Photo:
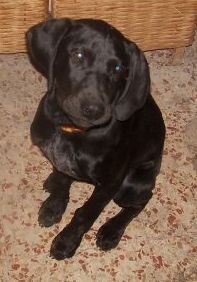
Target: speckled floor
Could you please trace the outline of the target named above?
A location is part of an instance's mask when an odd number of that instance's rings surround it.
[[[161,172],[157,180],[154,196],[146,208],[129,226],[117,249],[105,253],[96,248],[95,239],[96,230],[108,217],[113,215],[119,209],[112,202],[105,210],[84,239],[74,258],[58,262],[49,257],[49,250],[52,239],[69,221],[75,209],[85,201],[92,191],[92,186],[74,182],[71,192],[71,201],[61,223],[49,229],[39,227],[37,220],[37,214],[41,203],[47,196],[42,187],[42,183],[50,171],[51,167],[36,147],[32,146],[29,134],[29,127],[38,103],[46,88],[46,81],[31,67],[26,55],[0,55],[0,153],[1,157],[0,184],[0,281],[5,282],[19,281],[30,282],[84,282],[99,281],[97,282],[121,281],[176,282],[197,281],[197,255],[196,200],[197,179],[196,175],[197,165],[197,118],[196,114],[197,106],[197,41],[187,50],[183,64],[173,65],[172,61],[173,51],[159,51],[146,53],[150,65],[152,81],[152,93],[162,110],[167,128],[167,135]]]

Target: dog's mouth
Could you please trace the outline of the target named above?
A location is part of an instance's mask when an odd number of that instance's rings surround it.
[[[98,125],[93,125],[85,128],[79,127],[73,125],[73,126],[67,124],[61,125],[58,126],[58,128],[62,133],[69,134],[84,133],[93,129],[98,129],[99,127],[103,127],[107,125],[109,122],[104,123],[106,124]]]
[[[87,132],[91,130],[101,128],[99,127],[104,127],[109,124],[111,120],[111,116],[107,119],[105,119],[99,122],[90,122],[80,118],[69,115],[69,121],[62,123],[57,126],[59,130],[63,133],[68,134],[81,134]]]
[[[61,108],[57,103],[53,101],[53,103],[47,103],[47,114],[49,118],[54,124],[55,126],[63,132],[68,133],[79,133],[84,132],[93,128],[97,128],[103,126],[104,126],[110,122],[112,117],[111,109],[105,111],[103,115],[97,119],[93,120],[91,118],[91,120],[87,118],[77,114],[77,110],[73,111],[71,109],[67,110]]]
[[[74,128],[78,129],[78,132],[86,131],[91,129],[93,128],[97,128],[103,126],[104,126],[110,122],[112,117],[110,113],[108,113],[101,118],[97,120],[91,120],[91,121],[87,119],[80,117],[79,117],[76,115],[68,114],[68,116],[72,123]]]

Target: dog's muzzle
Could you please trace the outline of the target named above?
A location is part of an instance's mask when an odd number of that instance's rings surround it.
[[[89,120],[93,122],[102,118],[105,114],[105,110],[103,106],[101,105],[93,104],[89,104],[91,105],[81,105],[80,108],[81,115]]]
[[[94,112],[92,106],[91,109],[86,108],[82,110],[81,110],[79,114],[78,114],[77,110],[75,113],[68,111],[66,111],[69,117],[75,125],[76,126],[80,126],[84,128],[86,128],[103,125],[107,123],[111,120],[112,115],[110,110],[106,110],[102,112],[98,110]]]

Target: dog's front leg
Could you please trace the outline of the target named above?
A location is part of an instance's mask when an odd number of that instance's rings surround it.
[[[103,187],[95,187],[95,188],[91,196],[85,204],[81,208],[77,209],[71,221],[57,236],[53,241],[50,252],[51,257],[56,258],[54,259],[60,260],[71,257],[73,256],[81,241],[84,234],[88,231],[104,208],[110,201],[115,193],[112,189],[105,190]]]
[[[61,220],[62,216],[66,209],[68,201],[69,201],[69,193],[70,187],[73,181],[69,176],[62,173],[53,168],[53,171],[49,176],[44,183],[44,189],[50,192],[50,196],[43,202],[41,207],[40,207],[38,220],[40,225],[44,227],[49,227],[58,222]]]

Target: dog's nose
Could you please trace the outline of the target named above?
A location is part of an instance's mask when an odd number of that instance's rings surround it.
[[[104,114],[104,107],[100,105],[92,104],[90,105],[86,105],[81,107],[81,111],[83,116],[91,120],[97,120],[103,116]]]

